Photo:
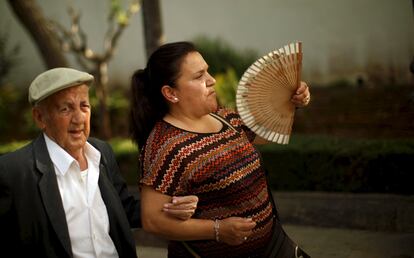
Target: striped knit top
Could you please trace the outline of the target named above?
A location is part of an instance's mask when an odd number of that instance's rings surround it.
[[[141,152],[142,176],[140,183],[151,187],[157,191],[170,196],[195,195],[199,196],[199,201],[194,218],[207,219],[222,219],[233,216],[242,217],[251,217],[257,224],[251,236],[242,245],[232,246],[212,240],[188,241],[187,243],[202,257],[262,257],[265,248],[270,239],[273,220],[272,206],[268,194],[266,178],[260,155],[252,143],[255,134],[244,125],[237,113],[227,109],[218,109],[217,114],[228,121],[237,131],[223,123],[222,129],[216,133],[194,133],[176,127],[162,120],[157,122],[149,136],[145,145]],[[168,252],[170,257],[190,257],[180,242],[170,241]]]

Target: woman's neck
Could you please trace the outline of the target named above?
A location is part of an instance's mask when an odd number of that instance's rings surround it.
[[[222,127],[222,123],[208,114],[203,115],[199,116],[179,113],[169,112],[164,116],[163,120],[177,127],[188,131],[202,133],[212,133],[220,131]]]

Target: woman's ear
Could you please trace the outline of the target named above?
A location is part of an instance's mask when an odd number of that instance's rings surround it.
[[[175,89],[168,85],[164,85],[163,87],[162,85],[161,92],[162,94],[166,100],[172,103],[177,103],[179,100],[177,96],[176,95]]]

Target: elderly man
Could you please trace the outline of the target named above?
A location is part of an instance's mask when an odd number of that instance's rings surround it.
[[[35,123],[43,132],[36,139],[26,146],[14,152],[0,157],[0,244],[2,253],[15,257],[136,257],[135,243],[130,227],[140,227],[140,203],[127,192],[126,185],[120,174],[113,152],[108,144],[97,139],[89,138],[91,109],[89,101],[89,87],[93,80],[93,75],[68,68],[55,68],[40,74],[31,84],[29,90],[29,101],[33,106],[32,113]],[[175,217],[187,219],[194,211],[197,199],[193,196],[179,198],[172,204],[165,204],[171,208],[165,210]]]

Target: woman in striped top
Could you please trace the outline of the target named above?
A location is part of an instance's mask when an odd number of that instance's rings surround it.
[[[236,112],[218,107],[214,90],[215,80],[208,72],[208,65],[190,42],[177,42],[164,45],[154,52],[149,59],[146,68],[135,72],[132,79],[131,127],[134,141],[141,147],[140,156],[142,175],[140,180],[142,213],[142,223],[145,230],[169,239],[168,257],[193,257],[197,254],[202,257],[264,257],[271,240],[277,215],[273,205],[260,155],[253,144],[258,140],[255,134],[245,126]],[[162,205],[170,201],[172,196],[197,195],[199,199],[198,206],[192,219],[182,221],[175,219],[163,212],[168,208]],[[306,83],[302,82],[292,100],[298,107],[308,105],[310,94]]]

